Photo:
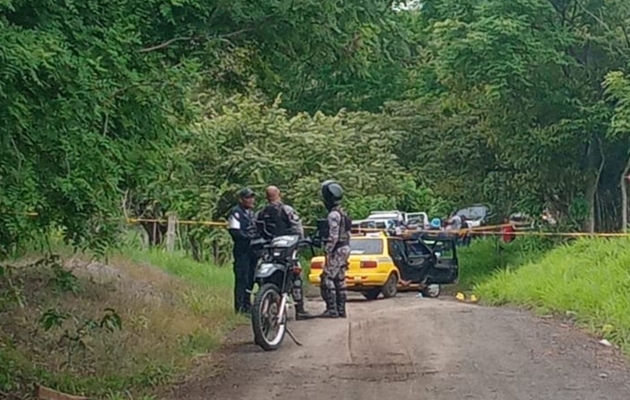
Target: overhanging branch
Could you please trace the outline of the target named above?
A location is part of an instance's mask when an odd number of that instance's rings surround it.
[[[177,42],[182,41],[196,41],[218,39],[227,39],[238,35],[253,30],[250,28],[240,30],[225,34],[216,36],[197,36],[177,37],[156,45],[138,50],[138,52],[142,53],[146,53],[162,49],[167,47]]]

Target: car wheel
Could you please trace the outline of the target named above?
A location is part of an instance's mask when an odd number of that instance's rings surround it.
[[[441,292],[441,285],[437,284],[431,284],[424,288],[421,292],[424,297],[433,298],[438,298]]]
[[[381,291],[382,291],[384,299],[385,298],[392,298],[396,296],[397,294],[397,290],[398,278],[396,274],[392,273],[388,278],[386,282]]]
[[[381,292],[381,289],[379,288],[375,288],[373,289],[372,289],[362,292],[362,295],[368,300],[376,300]]]

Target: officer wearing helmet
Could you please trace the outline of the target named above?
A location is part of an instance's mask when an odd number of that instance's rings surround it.
[[[321,277],[320,289],[322,297],[326,304],[326,309],[322,316],[329,318],[346,317],[346,287],[345,276],[348,265],[348,259],[350,255],[350,243],[351,220],[341,206],[343,195],[343,189],[338,183],[328,180],[322,183],[321,192],[324,204],[328,211],[325,232],[321,232],[324,241],[325,263]]]

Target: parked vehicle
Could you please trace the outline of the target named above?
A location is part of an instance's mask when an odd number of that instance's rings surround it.
[[[529,215],[525,213],[520,212],[518,213],[514,213],[509,216],[509,221],[512,225],[516,231],[528,230],[534,228],[534,219]]]
[[[426,229],[426,230],[430,229],[430,223],[429,218],[427,213],[423,212],[415,212],[411,213],[407,213],[406,216],[407,221],[406,222],[406,227],[410,229]]]
[[[365,219],[367,220],[352,221],[352,233],[362,233],[378,231],[390,231],[395,229],[396,224],[394,220],[388,219]]]
[[[351,253],[348,270],[346,274],[347,290],[362,293],[367,300],[374,300],[381,294],[386,298],[395,297],[399,291],[418,290],[428,297],[439,297],[439,285],[455,283],[458,277],[458,265],[454,237],[444,234],[440,240],[440,253],[436,253],[417,235],[407,237],[403,236],[392,236],[382,232],[353,235],[350,241]],[[309,280],[312,284],[319,285],[321,272],[324,262],[324,257],[312,257]],[[444,256],[445,249],[450,250],[450,258]]]
[[[393,220],[398,222],[402,224],[407,224],[407,213],[401,211],[393,210],[390,211],[375,211],[371,212],[367,219],[368,220]]]
[[[490,208],[487,206],[479,204],[476,204],[469,207],[459,209],[454,214],[464,218],[466,222],[468,228],[473,228],[488,225],[494,221],[491,220],[495,217]]]
[[[298,257],[298,249],[312,245],[312,241],[308,239],[301,239],[296,235],[288,235],[270,239],[266,237],[257,239],[252,242],[253,247],[261,252],[262,257],[256,269],[254,279],[259,288],[255,295],[251,317],[255,343],[265,350],[269,351],[278,349],[282,343],[287,332],[287,316],[289,297],[297,299],[302,296],[302,288],[295,284],[301,273],[301,267]],[[260,231],[264,232],[264,227]]]
[[[427,213],[423,212],[414,212],[408,213],[395,210],[389,211],[374,211],[364,220],[356,221],[354,225],[363,228],[368,226],[370,222],[374,222],[378,225],[383,226],[392,224],[387,221],[393,221],[395,226],[401,226],[410,229],[429,229],[430,223]]]

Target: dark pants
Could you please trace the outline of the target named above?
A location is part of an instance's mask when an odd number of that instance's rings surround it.
[[[299,275],[294,278],[293,287],[293,299],[296,304],[298,312],[302,312],[304,309],[303,286],[303,279]]]
[[[346,277],[345,275],[347,267],[337,269],[337,271],[333,271],[332,275],[324,271],[320,276],[320,293],[326,304],[326,310],[340,315],[345,316],[345,308],[347,296],[346,287]]]
[[[256,265],[256,258],[249,252],[244,252],[234,256],[234,267],[233,267],[235,279],[234,292],[234,304],[236,312],[245,312],[250,310],[251,306],[250,292],[253,288],[254,280],[254,273]]]
[[[464,237],[462,241],[462,245],[465,247],[469,246],[471,242],[472,236],[472,234],[468,233],[464,236]]]

